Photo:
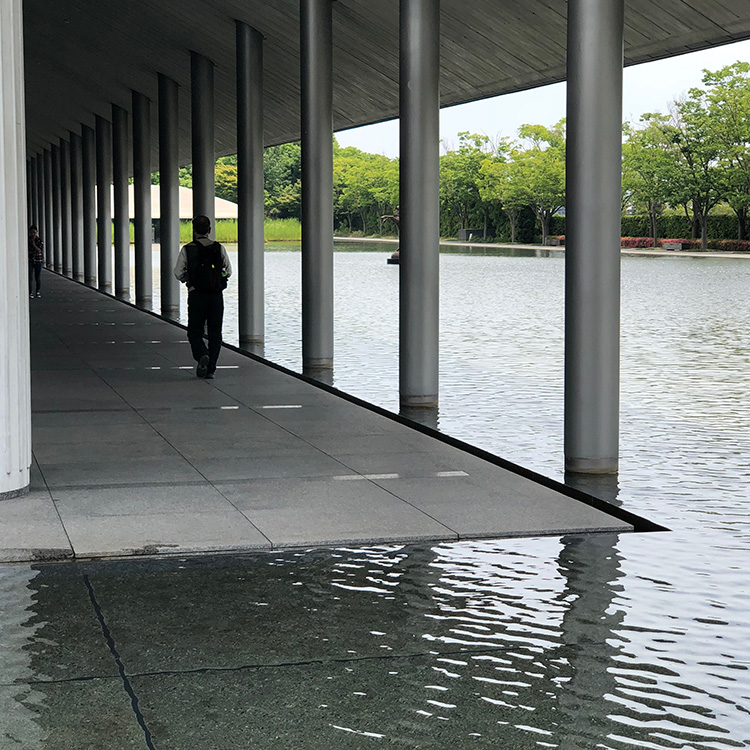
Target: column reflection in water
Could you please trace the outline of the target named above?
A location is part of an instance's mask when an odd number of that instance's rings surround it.
[[[437,430],[439,425],[439,406],[423,406],[415,407],[402,404],[399,410],[399,415],[414,422],[433,429]]]
[[[143,731],[140,727],[114,658],[108,647],[82,571],[75,563],[0,566],[0,747],[28,750],[59,750],[93,748],[145,747]]]
[[[583,474],[572,472],[566,472],[564,478],[564,483],[569,486],[587,493],[610,504],[620,507],[623,504],[619,498],[619,474]]]
[[[43,625],[43,620],[35,616],[32,581],[39,574],[28,565],[16,566],[0,566],[0,600],[2,604],[0,611],[0,683],[4,685],[0,689],[0,747],[42,748],[46,733],[37,721],[38,712],[36,707],[43,702],[43,693],[34,685],[28,683],[36,677],[32,665],[33,656],[32,645]]]
[[[315,367],[309,368],[307,367],[303,368],[303,374],[310,378],[326,385],[333,386],[334,384],[334,369],[332,365],[330,368],[319,368]],[[245,345],[243,348],[247,348]]]
[[[250,353],[260,357],[265,357],[265,342],[254,343],[256,342],[248,342],[246,343],[239,343],[239,348]],[[329,385],[333,385],[332,376]]]

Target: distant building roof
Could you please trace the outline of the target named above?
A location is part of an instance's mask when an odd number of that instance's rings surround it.
[[[192,189],[180,185],[179,190],[179,214],[181,219],[192,219],[194,215],[193,210]],[[217,197],[215,197],[215,219],[238,218],[238,207],[236,203]],[[160,185],[151,185],[151,216],[155,219],[160,218]],[[134,219],[134,187],[131,183],[128,187],[129,203],[129,218]],[[114,215],[114,186],[111,190],[112,200],[112,210]]]

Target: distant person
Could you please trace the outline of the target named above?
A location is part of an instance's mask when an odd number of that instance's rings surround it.
[[[222,344],[223,291],[232,272],[231,264],[225,249],[221,244],[210,239],[211,223],[208,217],[200,215],[193,219],[193,241],[181,248],[174,270],[174,276],[188,287],[188,327],[187,334],[193,357],[197,363],[196,374],[199,378],[213,378]],[[208,348],[203,337],[206,327],[208,339]]]
[[[28,245],[29,283],[29,294],[31,298],[37,297],[41,297],[41,272],[44,259],[44,243],[38,233],[38,228],[34,225],[29,226]]]

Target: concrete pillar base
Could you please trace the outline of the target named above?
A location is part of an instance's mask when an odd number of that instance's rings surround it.
[[[592,459],[566,457],[565,462],[565,472],[584,474],[617,474],[619,470],[618,458],[590,458]]]
[[[334,370],[332,365],[328,367],[303,367],[303,375],[329,386],[333,386],[334,382]]]
[[[433,429],[437,430],[439,421],[439,410],[437,406],[424,405],[416,406],[411,405],[407,406],[402,404],[400,408],[399,415],[409,420]]]
[[[305,372],[310,371],[319,371],[333,368],[333,358],[325,358],[323,359],[309,359],[303,361],[303,369]]]
[[[24,496],[28,494],[30,490],[30,486],[29,485],[15,490],[0,492],[0,502],[4,500],[16,498]]]
[[[437,394],[425,395],[420,395],[406,396],[401,393],[400,402],[401,408],[425,408],[425,409],[438,407],[439,402],[439,398]]]

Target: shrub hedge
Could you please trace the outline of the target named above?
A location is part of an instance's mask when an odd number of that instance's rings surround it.
[[[738,231],[738,223],[735,215],[709,215],[707,226],[708,237],[713,240],[737,241]],[[691,222],[687,217],[679,215],[666,215],[659,218],[658,225],[658,231],[659,237],[681,237],[690,238],[692,234]],[[623,237],[647,237],[650,233],[650,224],[648,216],[641,215],[623,216],[621,224],[622,228],[621,233]],[[565,235],[565,216],[555,216],[552,221],[550,235]]]

